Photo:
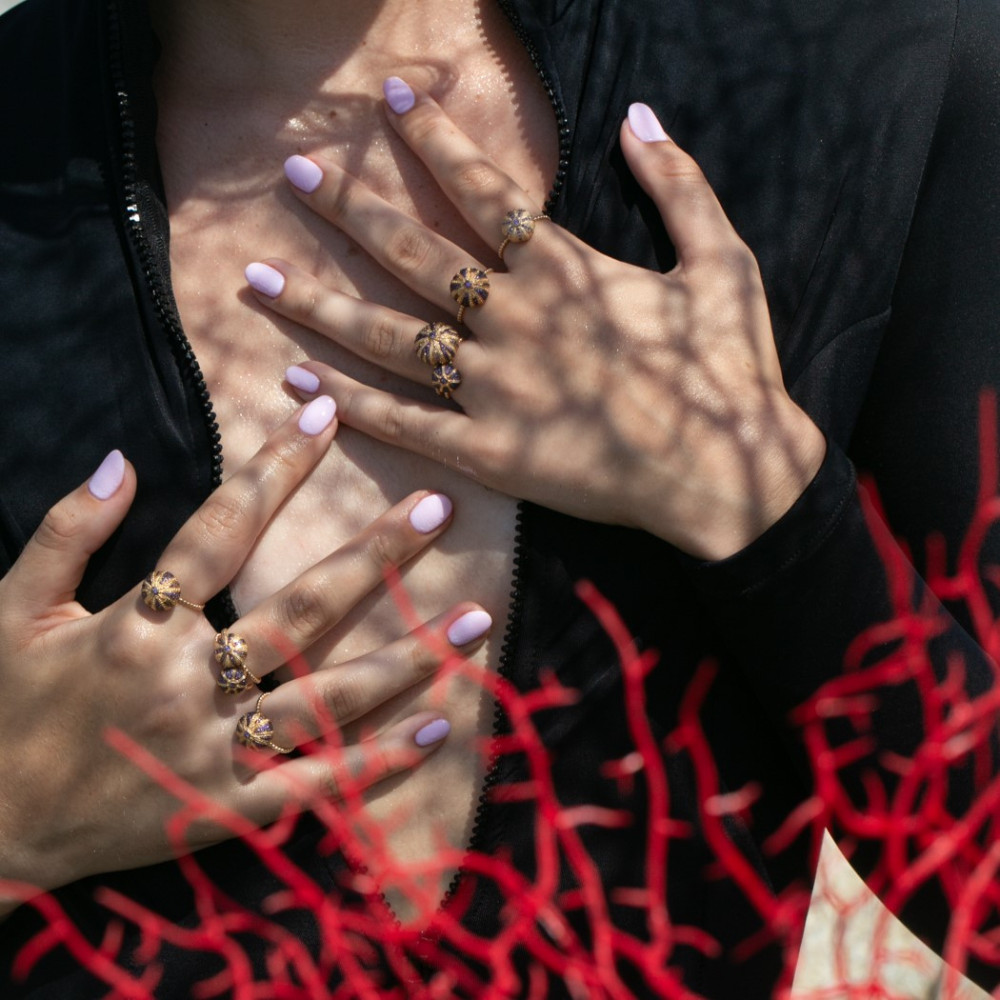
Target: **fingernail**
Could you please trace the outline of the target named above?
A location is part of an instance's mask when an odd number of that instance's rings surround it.
[[[301,432],[309,436],[316,436],[326,429],[332,421],[336,413],[336,404],[330,396],[320,396],[305,406],[299,418],[298,425]]]
[[[311,193],[317,189],[322,181],[323,175],[321,168],[312,161],[300,155],[294,155],[285,161],[284,168],[286,176],[293,186],[306,193]]]
[[[410,523],[415,530],[423,534],[429,533],[437,528],[447,520],[452,511],[452,503],[447,496],[440,494],[433,494],[424,498],[414,507],[409,516]]]
[[[660,142],[669,140],[669,136],[665,132],[653,110],[648,105],[641,103],[632,103],[628,111],[628,120],[631,130],[636,137],[644,142]]]
[[[393,112],[402,115],[412,109],[415,103],[415,96],[413,91],[405,81],[398,77],[393,76],[386,79],[383,84],[383,91],[386,101]]]
[[[451,727],[448,721],[444,719],[437,719],[424,726],[415,733],[413,739],[417,746],[421,747],[425,747],[442,740],[450,733]]]
[[[116,449],[110,452],[104,459],[88,482],[88,489],[95,498],[101,500],[107,500],[115,494],[122,484],[125,472],[125,464],[124,457],[121,451]]]
[[[488,613],[482,610],[474,610],[464,614],[454,621],[449,627],[446,634],[449,642],[457,648],[481,637],[492,627],[492,618]]]
[[[298,390],[308,394],[312,394],[318,390],[320,383],[319,377],[301,366],[291,366],[286,371],[285,376],[288,383]]]
[[[245,277],[249,285],[255,290],[268,297],[275,298],[280,295],[285,286],[285,278],[283,274],[274,268],[264,263],[255,262],[248,265],[245,270]]]

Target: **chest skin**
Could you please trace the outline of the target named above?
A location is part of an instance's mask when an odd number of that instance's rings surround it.
[[[272,429],[299,404],[282,380],[285,367],[307,358],[322,360],[374,384],[434,400],[431,392],[376,370],[325,339],[260,308],[246,289],[242,268],[251,261],[277,255],[311,271],[330,286],[428,320],[445,318],[376,266],[357,245],[309,213],[288,191],[280,165],[293,153],[319,153],[336,160],[385,198],[491,264],[496,250],[481,244],[387,122],[381,104],[381,82],[393,73],[431,90],[457,122],[541,204],[553,180],[558,152],[554,116],[535,71],[503,14],[486,4],[474,21],[439,18],[410,51],[392,38],[364,44],[332,65],[323,79],[303,79],[299,93],[245,93],[240,88],[205,90],[191,64],[165,43],[155,82],[159,111],[157,140],[169,210],[172,280],[181,322],[205,375],[222,435],[227,476],[247,461]],[[479,601],[495,619],[491,637],[474,661],[494,671],[499,663],[512,586],[516,500],[342,426],[327,457],[271,523],[231,587],[241,614],[342,544],[379,513],[417,488],[442,491],[454,500],[455,520],[443,539],[404,570],[402,585],[423,621],[461,600]],[[485,767],[481,740],[492,731],[492,702],[475,682],[456,678],[410,689],[366,718],[363,728],[382,727],[424,708],[442,709],[454,727],[446,744],[415,771],[380,784],[367,795],[370,815],[386,833],[390,854],[409,863],[434,856],[442,834],[453,847],[467,844]],[[370,596],[308,653],[311,667],[327,669],[376,649],[409,631],[395,596],[383,588]],[[405,887],[387,881],[382,888],[400,918],[418,916]],[[439,893],[453,874],[444,870],[437,879]]]

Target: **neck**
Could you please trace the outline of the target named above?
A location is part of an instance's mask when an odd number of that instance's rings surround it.
[[[455,6],[451,0],[197,0],[150,0],[153,23],[162,44],[165,59],[182,63],[186,77],[200,80],[202,91],[238,89],[246,95],[300,92],[319,86],[350,58],[362,52],[373,61],[398,66],[400,73],[408,67],[427,64],[429,54],[440,50],[443,31],[455,31]],[[463,8],[473,37],[479,33],[482,0]]]

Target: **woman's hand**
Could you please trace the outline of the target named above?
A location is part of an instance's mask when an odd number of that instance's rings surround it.
[[[329,397],[318,397],[275,432],[247,465],[224,483],[183,526],[156,564],[181,582],[183,603],[159,612],[146,607],[138,585],[115,604],[92,616],[73,597],[89,558],[124,519],[135,493],[135,473],[118,452],[111,453],[91,480],[54,506],[0,585],[0,684],[4,692],[4,725],[0,735],[0,879],[25,883],[19,892],[0,891],[0,913],[10,910],[32,887],[52,888],[88,874],[157,862],[176,853],[165,828],[181,804],[105,739],[115,729],[161,762],[197,792],[259,825],[274,820],[285,807],[337,795],[345,776],[361,787],[416,764],[447,735],[448,722],[426,711],[356,745],[341,747],[336,739],[297,759],[276,758],[275,749],[289,749],[357,718],[432,673],[457,643],[465,651],[479,644],[490,618],[473,604],[456,607],[421,630],[354,661],[303,675],[278,687],[258,709],[274,725],[261,755],[235,741],[237,720],[253,713],[261,693],[253,684],[301,650],[308,666],[310,646],[395,567],[414,557],[448,526],[451,504],[441,495],[415,493],[383,515],[364,532],[248,613],[228,630],[247,642],[245,689],[234,695],[221,688],[215,632],[197,608],[231,581],[274,512],[323,455],[335,433],[335,407]],[[232,834],[206,818],[187,828],[185,848],[196,849]],[[237,688],[244,671],[229,664]]]
[[[335,393],[345,424],[444,463],[490,486],[584,518],[643,527],[701,558],[720,558],[741,549],[781,516],[802,492],[820,465],[826,447],[821,433],[785,393],[757,263],[733,230],[697,164],[666,137],[649,108],[635,104],[621,130],[622,149],[635,175],[656,203],[678,252],[678,265],[664,276],[607,258],[549,221],[539,221],[530,242],[505,247],[506,272],[489,274],[489,301],[464,313],[463,341],[454,362],[463,382],[453,395],[461,410],[386,394],[314,361],[291,370],[289,377],[306,397],[323,390]],[[251,265],[247,275],[260,301],[377,364],[426,385],[431,371],[414,353],[414,337],[427,320],[456,316],[449,281],[463,266],[491,267],[389,205],[329,160],[293,156],[285,168],[302,201],[365,248],[378,262],[429,301],[428,317],[410,317],[323,287],[310,275],[278,259]],[[500,245],[502,219],[511,209],[541,210],[423,93],[412,101],[402,80],[387,82],[391,122],[484,242]]]

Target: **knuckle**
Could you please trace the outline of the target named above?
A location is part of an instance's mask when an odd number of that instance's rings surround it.
[[[372,421],[379,434],[388,440],[393,441],[401,437],[404,430],[404,424],[402,412],[392,399],[378,402],[372,414]]]
[[[383,360],[395,356],[399,349],[399,339],[395,325],[390,318],[382,314],[378,314],[370,319],[362,332],[361,344],[363,349],[372,357],[379,360]]]
[[[433,262],[434,252],[433,244],[427,233],[412,225],[405,225],[390,235],[385,242],[385,254],[394,267],[405,273],[417,273],[429,268]]]
[[[328,219],[335,222],[348,216],[353,208],[356,198],[357,189],[354,181],[345,175],[330,196],[327,204],[325,213]]]
[[[293,303],[289,303],[286,298],[286,308],[291,305],[297,317],[307,322],[315,320],[319,309],[319,284],[310,280],[295,299]]]
[[[381,571],[395,567],[400,559],[400,548],[397,538],[381,529],[372,533],[367,540],[364,549],[366,556],[375,568]]]
[[[333,722],[340,724],[348,722],[356,718],[361,714],[363,701],[361,694],[355,682],[343,676],[330,684],[323,693],[323,700],[324,706]]]
[[[360,748],[362,752],[362,768],[359,778],[362,785],[368,785],[375,782],[396,770],[395,757],[387,744],[380,738],[375,738],[362,744]]]
[[[423,679],[435,671],[438,665],[439,658],[426,641],[418,640],[409,645],[405,653],[404,671],[401,675],[406,683],[411,684]]]
[[[454,188],[459,195],[468,196],[480,196],[495,189],[497,185],[497,173],[490,165],[482,161],[475,161],[462,165],[455,173],[453,179]]]
[[[223,492],[209,497],[194,515],[196,523],[208,539],[230,539],[237,536],[245,513],[243,498]]]
[[[341,781],[339,779],[339,769],[335,764],[331,763],[323,767],[320,773],[319,782],[323,796],[328,799],[334,801],[341,799],[342,793]]]
[[[300,581],[290,589],[279,606],[279,625],[283,630],[286,638],[309,638],[324,631],[329,621],[329,610],[326,589],[319,581]]]
[[[307,446],[307,438],[301,435],[283,436],[271,439],[262,449],[263,469],[256,487],[258,490],[265,481],[276,479],[292,482],[297,481],[300,472],[298,459]]]
[[[418,108],[416,114],[411,113],[407,122],[409,134],[412,141],[419,145],[427,144],[434,141],[438,135],[446,127],[443,118],[437,113],[423,106],[423,108]]]
[[[78,512],[66,503],[59,503],[50,509],[45,515],[34,536],[36,543],[44,548],[60,551],[68,547],[77,536],[83,526],[83,520]]]

